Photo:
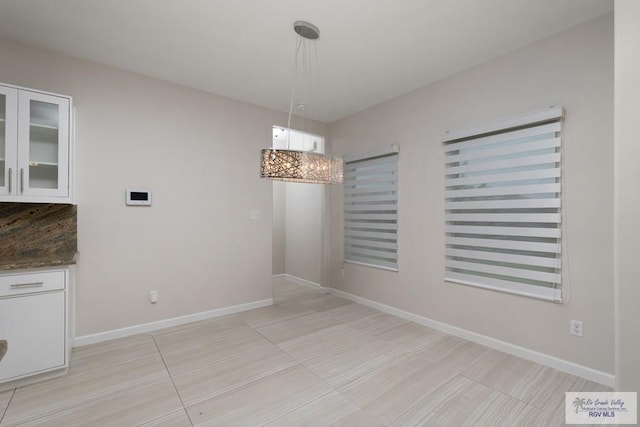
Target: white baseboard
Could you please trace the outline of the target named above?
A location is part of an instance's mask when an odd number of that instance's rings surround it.
[[[614,375],[568,361],[490,337],[428,318],[371,300],[332,288],[328,288],[329,292],[333,294],[381,311],[440,331],[458,337],[534,362],[546,366],[610,387],[615,387],[615,379]]]
[[[316,289],[325,290],[328,288],[323,287],[318,283],[305,279],[295,276],[288,274],[279,274],[271,276],[274,279],[281,279],[285,280],[304,286],[312,287]]]
[[[73,340],[73,347],[77,347],[129,336],[158,330],[166,328],[227,315],[254,309],[273,305],[273,298],[232,306],[181,316],[138,325],[92,334],[76,337]]]

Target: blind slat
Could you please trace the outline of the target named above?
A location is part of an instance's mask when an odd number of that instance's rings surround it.
[[[446,263],[446,267],[474,272],[486,273],[511,277],[525,279],[547,282],[551,284],[559,283],[560,277],[558,274],[529,270],[521,268],[514,268],[491,265],[468,262],[463,261],[447,260]],[[469,272],[465,274],[474,274]]]
[[[366,240],[353,238],[345,238],[345,244],[349,246],[359,245],[362,246],[366,246],[371,248],[375,248],[390,249],[397,250],[397,243],[393,242],[386,242]]]
[[[354,229],[381,230],[393,230],[395,231],[397,227],[397,223],[362,223],[350,222],[345,224],[345,232],[354,231]]]
[[[522,153],[544,149],[556,148],[560,147],[561,142],[560,138],[550,138],[544,140],[520,143],[513,146],[495,148],[466,152],[468,151],[463,151],[459,154],[454,154],[446,156],[445,161],[447,164],[451,163],[464,161],[485,159],[488,158]]]
[[[461,273],[445,271],[445,280],[452,281],[457,283],[479,287],[499,291],[543,299],[556,302],[562,302],[562,297],[561,289],[543,287],[512,282],[504,280],[489,278],[484,278],[479,282],[477,277]]]
[[[508,222],[529,223],[560,223],[560,214],[552,213],[505,213],[469,214],[464,214],[454,213],[454,214],[445,214],[446,221],[461,222],[490,222],[494,223],[501,222],[510,223]]]
[[[391,214],[387,213],[383,214],[362,214],[346,213],[344,216],[345,220],[369,220],[373,221],[392,220],[397,220],[397,214]]]
[[[546,199],[523,199],[501,200],[464,201],[460,202],[446,202],[445,205],[446,209],[451,210],[474,209],[511,209],[534,208],[560,208],[560,200],[555,198],[548,198]]]
[[[374,162],[370,163],[357,163],[355,164],[347,163],[344,167],[345,176],[352,178],[356,176],[367,176],[381,173],[382,172],[392,173],[397,171],[397,163],[389,161],[387,162],[382,162],[378,163]]]
[[[385,185],[390,185],[395,184],[395,175],[384,174],[382,175],[378,175],[376,176],[372,175],[366,178],[345,178],[344,183],[345,188],[347,188],[362,185],[380,184]]]
[[[353,254],[357,256],[369,256],[378,258],[382,258],[391,261],[396,260],[396,250],[391,251],[378,248],[363,248],[350,246],[346,246],[345,250],[347,254]]]
[[[382,239],[394,241],[398,240],[395,232],[368,231],[346,230],[346,237],[360,237]]]
[[[371,267],[378,267],[389,270],[394,271],[398,271],[397,261],[393,262],[386,261],[353,255],[349,255],[348,258],[345,254],[345,262],[351,262]]]
[[[468,234],[487,235],[512,236],[544,237],[547,238],[561,238],[561,228],[546,228],[524,227],[487,226],[467,225],[447,225],[445,228],[446,233]]]
[[[344,190],[346,195],[351,195],[375,193],[386,192],[395,192],[397,188],[395,184],[393,185],[360,187],[352,188],[354,187],[346,187]]]
[[[507,183],[515,181],[540,179],[547,178],[560,178],[560,168],[548,168],[550,169],[535,170],[520,172],[499,173],[488,175],[484,175],[461,178],[452,178],[446,180],[446,185],[449,186],[472,185],[481,185],[499,182],[503,182]]]
[[[346,204],[355,203],[369,202],[384,201],[396,201],[397,198],[396,194],[376,195],[372,196],[368,195],[361,195],[357,194],[349,195],[345,194],[344,200]]]
[[[554,183],[552,184],[540,184],[513,186],[495,187],[487,187],[466,189],[450,190],[445,191],[445,198],[476,197],[498,196],[513,195],[540,194],[559,193],[561,190],[561,183]]]
[[[503,249],[538,252],[549,253],[557,253],[559,245],[554,243],[528,242],[529,241],[516,241],[493,239],[465,238],[459,237],[448,237],[446,243],[450,245],[486,248]]]
[[[397,210],[397,205],[396,201],[387,201],[385,202],[380,202],[363,204],[345,203],[345,212],[353,212],[367,210]]]
[[[509,254],[462,249],[446,248],[446,256],[481,260],[502,262],[516,264],[520,264],[543,267],[554,268],[559,269],[561,266],[561,258],[550,258],[533,256]]]
[[[473,163],[460,166],[451,166],[445,168],[445,174],[447,175],[468,173],[482,171],[502,169],[518,167],[524,166],[541,165],[545,164],[556,163],[560,161],[560,153],[553,154],[546,154],[526,157],[515,159],[481,162],[483,163]]]

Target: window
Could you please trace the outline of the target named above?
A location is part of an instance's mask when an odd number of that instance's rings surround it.
[[[561,302],[561,132],[563,112],[561,106],[548,109],[465,131],[447,133],[444,140],[445,158],[445,221],[446,245],[445,280],[465,284]]]
[[[373,152],[345,156],[344,201],[345,261],[397,271],[398,267],[397,216],[398,150],[397,145]]]

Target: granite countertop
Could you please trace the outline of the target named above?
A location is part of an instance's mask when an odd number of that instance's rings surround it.
[[[77,205],[53,204],[0,203],[0,271],[69,265],[75,263],[77,252]]]
[[[49,267],[62,266],[75,264],[78,252],[62,252],[60,253],[45,253],[47,254],[38,253],[30,255],[26,254],[0,257],[0,271]]]

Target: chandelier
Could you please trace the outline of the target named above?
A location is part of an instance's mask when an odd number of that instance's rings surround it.
[[[295,62],[288,121],[287,149],[266,148],[261,150],[261,158],[260,177],[281,181],[324,184],[338,184],[343,182],[343,159],[313,152],[289,149],[289,141],[291,118],[293,109],[295,89],[295,80],[300,46],[304,48],[303,39],[315,40],[319,38],[319,29],[310,23],[298,21],[294,25],[294,30],[298,35],[298,41],[294,58]]]
[[[272,148],[261,150],[261,177],[275,180],[297,182],[325,184],[338,184],[343,182],[343,159],[329,156],[329,155],[297,150],[286,150]]]

